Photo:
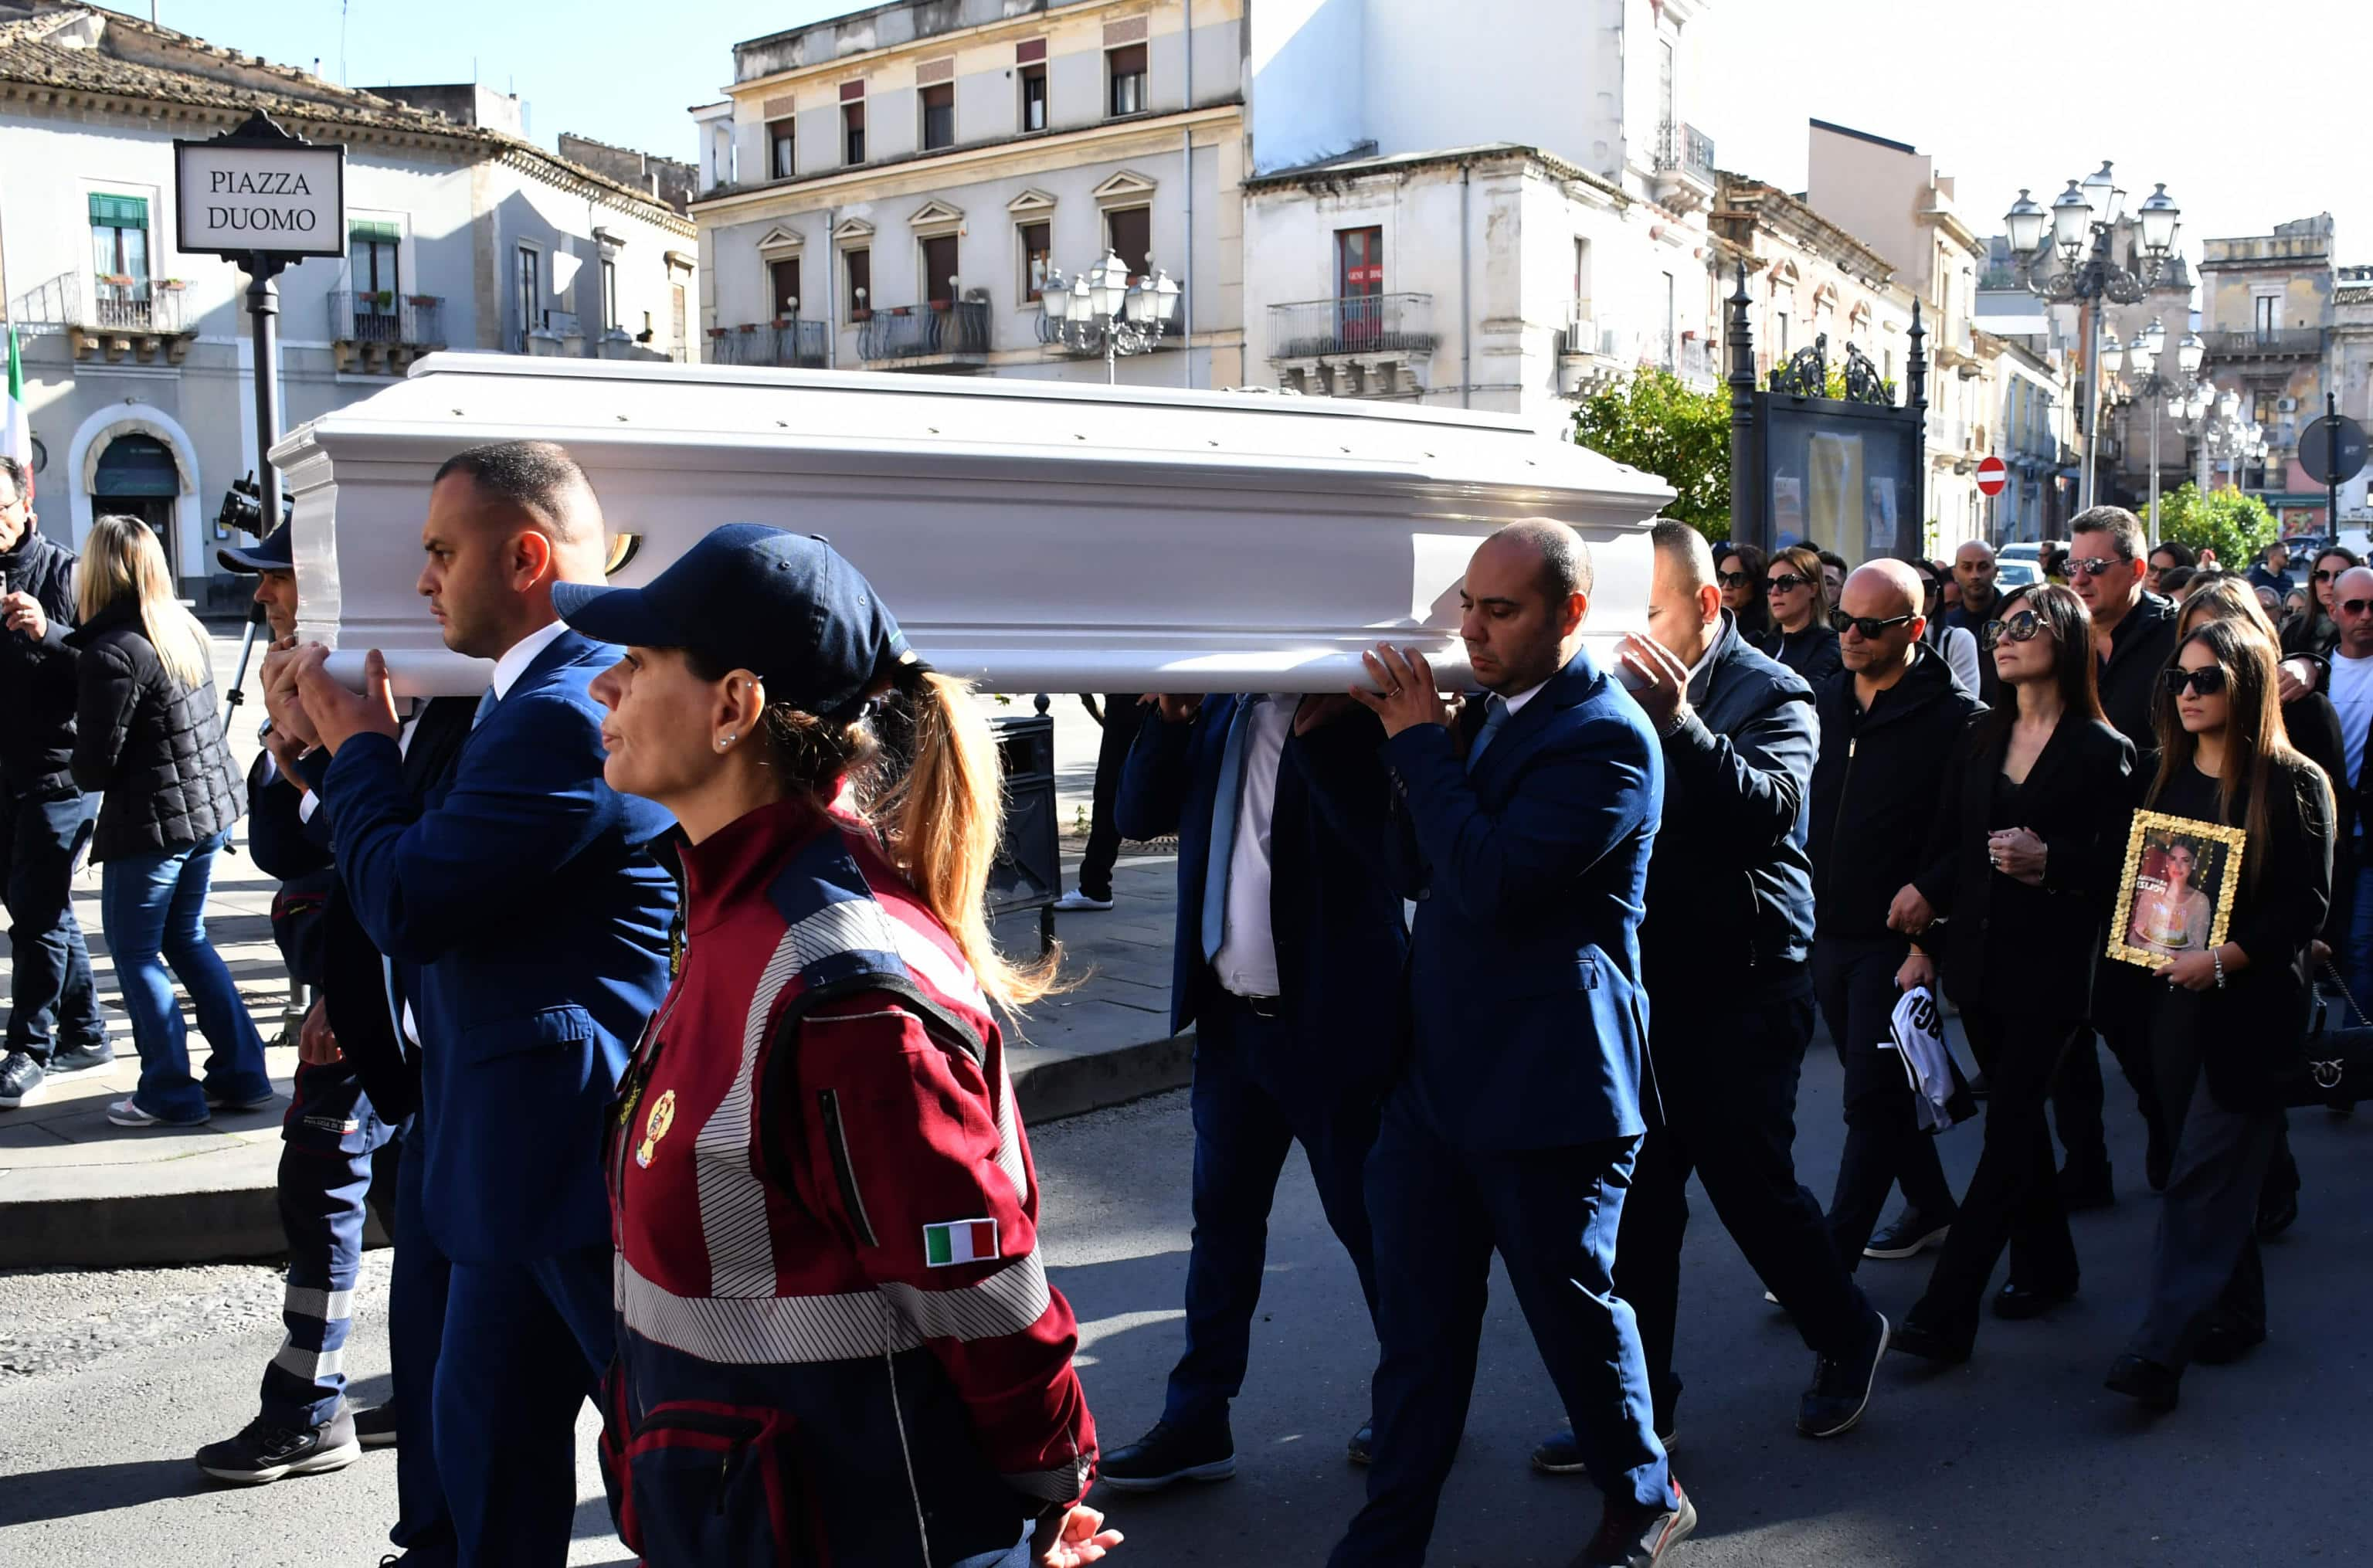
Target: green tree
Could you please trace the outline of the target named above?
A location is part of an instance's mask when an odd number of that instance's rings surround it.
[[[2232,570],[2244,569],[2262,547],[2277,536],[2280,521],[2260,498],[2237,489],[2217,489],[2204,494],[2195,484],[2188,482],[2170,495],[2162,495],[2159,506],[2160,538],[2199,549],[2204,546],[2214,548],[2220,566]]]
[[[1602,391],[1586,400],[1575,415],[1573,439],[1582,446],[1664,479],[1678,492],[1665,514],[1698,528],[1712,543],[1728,539],[1730,524],[1730,407],[1727,391],[1696,392],[1670,371],[1644,367],[1621,385]]]

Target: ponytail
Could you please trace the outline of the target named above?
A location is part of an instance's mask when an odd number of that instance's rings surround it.
[[[1016,966],[995,949],[988,928],[984,896],[1001,833],[1003,795],[999,755],[988,722],[971,703],[971,683],[940,673],[911,659],[895,666],[892,687],[909,724],[908,765],[877,803],[891,855],[922,902],[953,936],[988,995],[1009,1009],[1026,1006],[1054,989],[1055,954],[1030,967]]]

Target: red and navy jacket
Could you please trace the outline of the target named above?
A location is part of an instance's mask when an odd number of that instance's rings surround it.
[[[1037,1246],[1037,1189],[990,1007],[958,945],[886,861],[868,827],[798,802],[759,809],[684,852],[684,939],[679,971],[630,1068],[609,1133],[620,1354],[604,1393],[606,1467],[623,1538],[654,1568],[697,1562],[941,1563],[1012,1547],[1028,1518],[1082,1497],[1093,1474],[1094,1428],[1072,1363],[1077,1326],[1068,1302],[1049,1285]]]

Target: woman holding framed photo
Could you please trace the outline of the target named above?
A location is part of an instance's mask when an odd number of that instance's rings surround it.
[[[2182,953],[2155,966],[2164,987],[2154,1013],[2152,1052],[2158,1097],[2175,1142],[2154,1249],[2148,1303],[2139,1329],[2108,1373],[2106,1386],[2156,1410],[2174,1409],[2187,1363],[2234,1360],[2265,1337],[2264,1286],[2254,1226],[2260,1193],[2283,1137],[2283,1083],[2300,1071],[2309,1020],[2312,947],[2326,917],[2331,891],[2333,804],[2326,776],[2287,741],[2277,696],[2277,647],[2256,624],[2237,617],[2214,620],[2185,637],[2167,672],[2155,715],[2162,758],[2138,827],[2196,827],[2195,850],[2241,836],[2238,848],[2217,859],[2218,901],[2230,914],[2206,948]]]
[[[1993,1307],[2004,1318],[2028,1318],[2075,1296],[2079,1266],[2058,1186],[2045,1105],[2062,1059],[2087,1033],[2095,963],[2101,952],[2132,795],[2133,745],[2106,722],[2099,702],[2089,614],[2071,589],[2048,585],[2021,589],[1983,629],[2003,687],[2016,698],[1971,721],[1946,777],[1927,860],[1935,870],[1915,884],[1942,925],[1942,975],[1990,1084],[1981,1155],[1926,1291],[1893,1337],[1894,1349],[1936,1361],[1961,1362],[1970,1355],[1988,1280],[2006,1246],[2010,1273]],[[1908,983],[1924,983],[1935,973],[1916,941]]]

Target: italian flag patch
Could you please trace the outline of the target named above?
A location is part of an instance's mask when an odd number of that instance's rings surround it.
[[[924,1226],[927,1266],[934,1268],[954,1266],[998,1257],[997,1222],[986,1218]]]

